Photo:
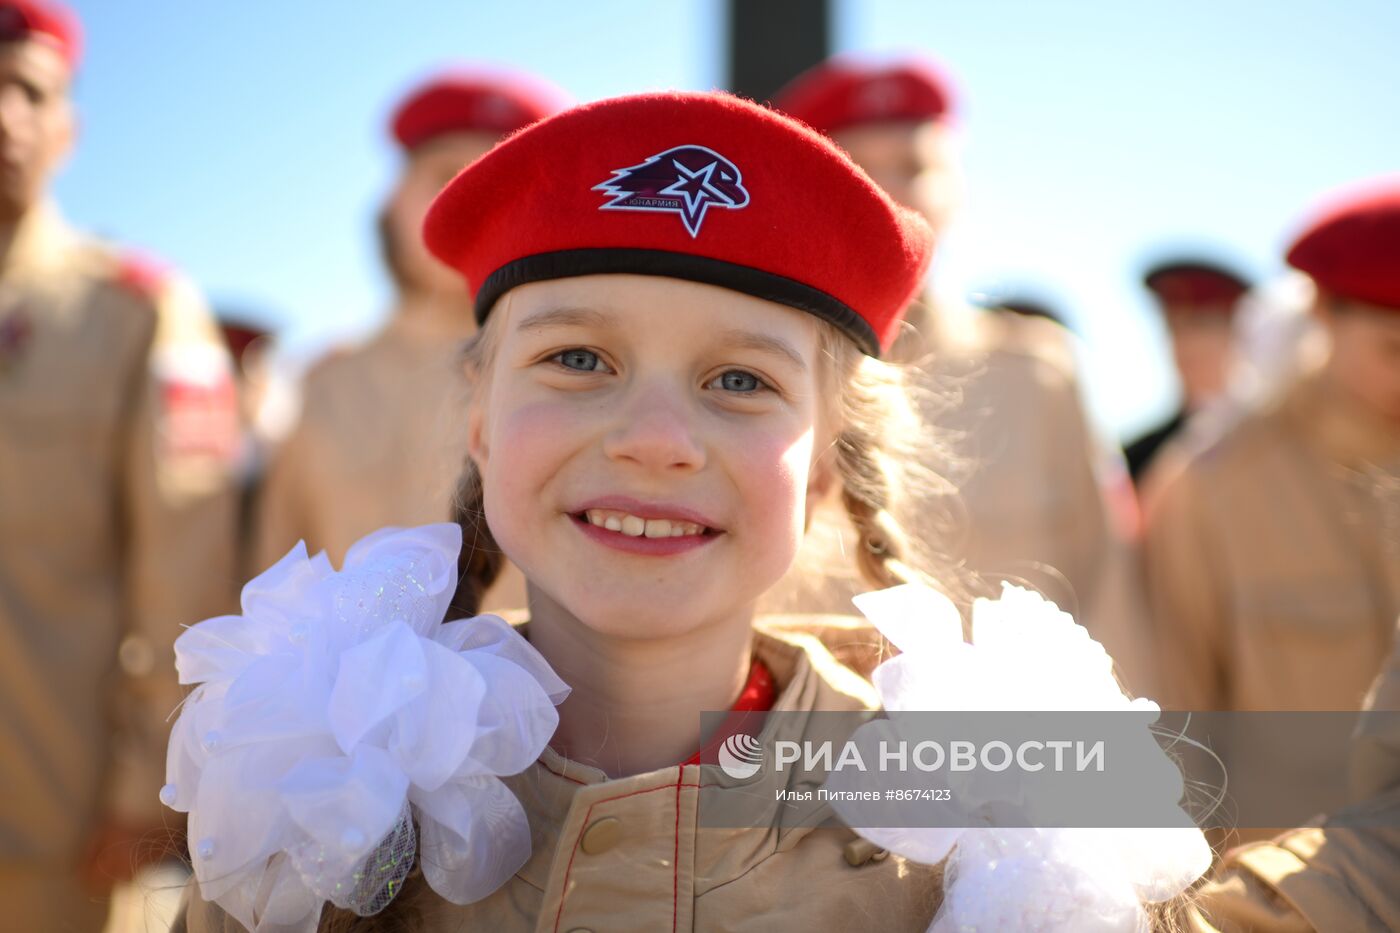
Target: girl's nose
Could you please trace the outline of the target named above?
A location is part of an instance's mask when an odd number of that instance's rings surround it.
[[[679,471],[694,471],[703,467],[705,460],[704,447],[697,435],[695,416],[682,401],[664,389],[650,386],[638,392],[631,403],[621,411],[618,425],[604,438],[604,452],[611,460],[629,462],[654,470]]]

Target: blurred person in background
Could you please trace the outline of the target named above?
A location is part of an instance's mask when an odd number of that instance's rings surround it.
[[[1327,345],[1326,334],[1312,310],[1316,291],[1310,278],[1295,270],[1290,270],[1283,275],[1257,285],[1239,301],[1234,319],[1231,362],[1227,391],[1230,408],[1249,409],[1271,404],[1303,374],[1320,366],[1326,355]]]
[[[163,781],[167,718],[180,700],[171,647],[183,624],[227,611],[233,604],[235,498],[230,475],[238,444],[236,400],[229,359],[211,315],[189,282],[72,230],[48,197],[51,182],[75,143],[75,116],[70,91],[82,44],[80,23],[69,9],[50,2],[0,2],[0,790],[0,926],[18,931],[92,931],[102,928],[110,886],[175,848],[156,794]]]
[[[460,170],[491,149],[501,138],[556,111],[563,96],[532,77],[502,72],[444,70],[410,91],[396,107],[389,126],[403,157],[400,174],[379,216],[379,235],[385,266],[395,287],[396,303],[386,327],[361,347],[333,353],[312,368],[305,381],[301,417],[271,461],[258,506],[252,558],[254,573],[271,565],[302,539],[313,553],[323,549],[338,566],[350,544],[372,531],[387,525],[410,526],[445,520],[450,513],[453,481],[460,467],[446,414],[462,380],[456,364],[461,343],[476,329],[471,296],[461,277],[429,254],[421,239],[422,220],[432,199]],[[486,600],[486,609],[524,606],[524,593],[519,574],[506,572]],[[442,405],[425,405],[422,399],[441,399]]]
[[[1142,693],[1152,691],[1144,608],[1127,538],[1135,522],[1135,508],[1117,452],[1094,435],[1082,403],[1068,331],[1049,319],[1000,310],[984,310],[927,294],[907,312],[909,326],[890,356],[919,368],[926,392],[926,418],[946,434],[944,462],[929,464],[933,474],[956,477],[956,497],[934,487],[920,492],[928,496],[930,525],[920,531],[924,544],[976,574],[971,585],[1005,579],[1032,585],[1081,619],[1117,660],[1127,686]],[[953,83],[931,63],[916,59],[873,64],[837,57],[799,76],[776,96],[772,105],[833,138],[894,199],[921,212],[938,234],[948,229],[963,196]],[[795,578],[774,610],[849,612],[850,589],[830,580],[814,590]]]
[[[233,360],[235,377],[241,390],[239,394],[244,421],[251,422],[259,406],[265,377],[264,370],[267,357],[272,345],[272,330],[257,317],[240,310],[220,308],[215,311],[218,325]]]
[[[1253,286],[1243,276],[1211,258],[1196,256],[1181,256],[1158,262],[1144,274],[1144,284],[1158,305],[1169,335],[1175,368],[1181,384],[1181,404],[1167,420],[1124,447],[1129,469],[1134,481],[1139,483],[1160,447],[1183,428],[1188,418],[1218,400],[1225,393],[1232,360],[1233,324],[1240,301]]]
[[[1064,314],[1049,303],[1035,297],[1010,293],[1003,296],[988,296],[989,300],[985,302],[978,302],[978,306],[994,311],[999,310],[1050,321],[1067,330],[1072,331]]]
[[[238,390],[240,423],[242,436],[236,471],[240,493],[238,541],[243,542],[250,539],[257,491],[262,479],[271,442],[261,425],[260,412],[266,405],[269,392],[275,391],[275,377],[269,361],[273,351],[273,332],[258,316],[237,308],[217,307],[215,311],[217,322],[232,357]]]
[[[1288,263],[1311,278],[1316,288],[1312,310],[1331,346],[1320,367],[1295,379],[1272,405],[1248,411],[1210,437],[1194,431],[1163,451],[1145,494],[1148,581],[1163,672],[1162,705],[1184,710],[1356,710],[1389,649],[1400,608],[1400,179],[1389,179],[1335,199],[1313,219],[1287,252]],[[1218,749],[1234,786],[1315,803],[1315,810],[1331,810],[1345,800],[1346,770],[1281,735],[1251,734],[1232,737]]]

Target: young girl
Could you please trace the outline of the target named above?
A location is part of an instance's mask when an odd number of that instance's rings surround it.
[[[435,201],[425,228],[428,247],[472,283],[482,329],[468,350],[467,462],[460,486],[461,564],[454,593],[446,567],[458,540],[437,527],[373,536],[351,551],[341,575],[295,551],[245,591],[245,621],[257,626],[258,649],[286,660],[271,683],[294,684],[300,701],[274,705],[306,726],[281,752],[238,769],[226,764],[255,692],[226,647],[255,638],[231,623],[185,636],[182,679],[202,682],[177,725],[166,802],[191,812],[191,845],[200,892],[188,900],[189,931],[238,928],[321,930],[926,930],[940,903],[940,870],[881,852],[849,831],[774,822],[740,829],[704,828],[702,814],[771,787],[744,782],[701,760],[701,711],[730,709],[767,719],[765,742],[821,738],[811,712],[876,710],[876,691],[809,631],[767,628],[753,608],[794,562],[811,504],[837,486],[862,543],[854,558],[874,588],[913,576],[895,513],[901,466],[885,436],[918,430],[895,373],[878,362],[930,260],[928,225],[892,202],[829,141],[789,119],[729,95],[664,93],[609,100],[568,111],[519,133],[462,172]],[[473,614],[506,557],[528,578],[530,619],[519,636],[486,618],[437,625]],[[877,635],[833,627],[833,644],[876,643]]]

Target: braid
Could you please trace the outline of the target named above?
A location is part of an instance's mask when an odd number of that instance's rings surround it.
[[[467,458],[454,498],[454,519],[461,529],[463,544],[459,559],[458,585],[448,611],[448,618],[470,617],[478,614],[486,592],[501,574],[505,559],[487,523],[484,504],[484,490],[479,469],[472,460]]]
[[[952,487],[932,465],[946,461],[915,399],[916,389],[909,380],[910,366],[885,363],[861,354],[848,340],[830,342],[835,382],[828,390],[836,406],[835,467],[841,482],[841,502],[856,536],[854,563],[867,584],[878,588],[946,578],[950,562],[940,558],[938,546],[945,543],[951,524],[944,513],[954,498]]]
[[[875,587],[884,588],[911,581],[912,575],[906,563],[909,543],[904,531],[890,511],[890,481],[876,447],[858,431],[846,430],[837,439],[838,467],[843,477],[841,498],[857,535],[856,563],[863,577]]]

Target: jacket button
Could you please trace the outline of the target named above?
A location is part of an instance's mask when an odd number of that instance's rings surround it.
[[[584,832],[581,841],[581,848],[586,854],[593,855],[601,854],[615,847],[621,839],[622,829],[620,820],[612,817],[606,817],[593,822]]]
[[[860,837],[847,844],[844,849],[844,859],[851,867],[860,867],[872,861],[878,862],[884,860],[889,853],[875,844]]]

